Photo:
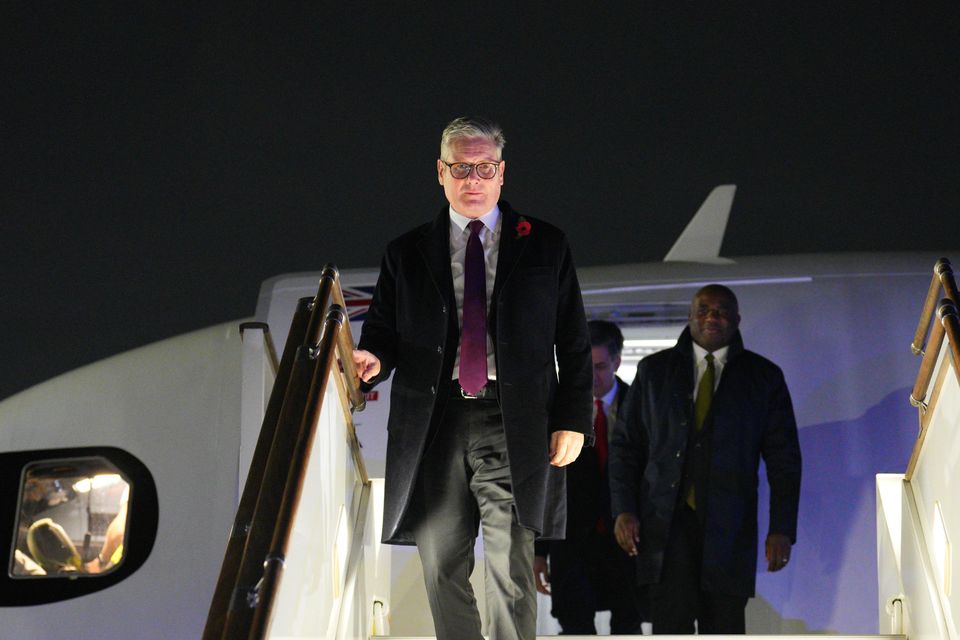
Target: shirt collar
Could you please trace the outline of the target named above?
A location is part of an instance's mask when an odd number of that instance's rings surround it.
[[[716,364],[723,366],[726,361],[729,349],[729,345],[712,352]],[[695,362],[695,364],[699,364],[709,352],[701,346],[695,342],[692,342]]]
[[[611,406],[618,390],[618,380],[614,377],[614,382],[610,389],[601,399],[605,408]]]
[[[492,209],[478,219],[482,221],[487,230],[494,231],[500,216],[500,210],[497,204]],[[465,230],[467,226],[473,219],[466,217],[454,210],[451,204],[449,210],[451,222],[457,226],[461,232]]]

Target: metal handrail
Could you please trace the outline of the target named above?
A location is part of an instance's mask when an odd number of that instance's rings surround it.
[[[298,348],[304,340],[310,312],[306,300],[301,300],[294,313],[274,383],[266,409],[243,491],[237,510],[209,611],[202,640],[219,640],[222,636],[230,610],[245,604],[235,603],[244,555],[265,476],[267,460],[274,443]]]
[[[942,290],[945,298],[953,301],[954,304],[960,304],[960,297],[950,261],[946,258],[940,258],[934,266],[933,273],[915,334],[911,346],[912,352],[916,355],[922,355],[924,351],[924,341],[934,313],[934,308]]]
[[[362,483],[369,483],[349,413],[363,409],[365,405],[352,358],[353,342],[336,266],[327,264],[322,271],[317,296],[300,300],[290,330],[250,469],[204,632],[203,640],[231,640],[242,637],[261,638],[266,631],[286,551],[286,545],[299,500],[306,464],[322,405],[323,394],[336,358],[339,364],[335,378],[348,416],[348,432],[355,465]]]
[[[266,351],[273,375],[277,377],[279,370],[279,358],[278,360],[276,349],[268,323],[256,321],[250,321],[239,324],[239,328],[241,340],[243,339],[244,332],[249,329],[260,329],[263,333],[264,342]]]
[[[957,305],[954,301],[947,299],[942,299],[938,308],[937,315],[945,331],[950,349],[954,370],[957,376],[960,377],[960,313]]]
[[[916,469],[924,442],[929,422],[928,410],[936,403],[938,394],[948,367],[945,361],[941,366],[940,373],[929,403],[924,402],[936,362],[939,357],[945,335],[947,339],[949,355],[955,375],[960,376],[960,315],[956,304],[951,300],[945,298],[940,301],[937,310],[937,318],[941,321],[934,324],[921,367],[920,373],[910,398],[911,403],[920,409],[920,432],[914,445],[904,478],[907,482],[911,480]]]
[[[344,300],[339,278],[339,271],[335,265],[326,264],[321,273],[320,284],[317,296],[312,304],[312,309],[319,309],[321,313],[316,313],[311,316],[311,322],[307,330],[307,343],[318,345],[324,315],[323,311],[334,304],[344,310],[348,307]],[[352,357],[354,345],[352,333],[347,321],[336,345],[340,354],[349,354],[350,357],[339,357],[339,363],[345,378],[351,381],[359,381]],[[352,411],[362,411],[365,407],[365,398],[357,382],[346,387]]]
[[[327,265],[323,271],[332,270],[335,274],[337,286],[333,288],[334,304],[343,309],[347,320],[343,325],[342,330],[338,332],[337,354],[340,354],[339,363],[344,379],[350,382],[346,389],[352,411],[362,411],[366,405],[366,399],[359,385],[359,378],[352,355],[355,343],[350,326],[347,311],[347,305],[343,297],[342,288],[339,283],[339,272],[334,265]]]
[[[929,387],[945,333],[943,323],[934,323],[925,349],[916,381],[910,396],[910,401],[912,405],[926,411],[927,406],[924,401]]]
[[[263,563],[263,575],[256,588],[254,613],[248,636],[251,640],[265,637],[287,554],[288,543],[299,504],[307,469],[307,459],[312,448],[331,366],[334,361],[338,335],[348,317],[343,308],[333,303],[322,326],[322,332],[317,347],[309,350],[305,355],[315,362],[315,374],[311,383],[295,449],[289,465],[289,470],[269,550]]]

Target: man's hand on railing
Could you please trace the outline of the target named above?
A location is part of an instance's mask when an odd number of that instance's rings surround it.
[[[365,350],[353,350],[353,359],[358,377],[364,382],[368,382],[379,374],[381,369],[381,364],[379,359],[373,354]]]

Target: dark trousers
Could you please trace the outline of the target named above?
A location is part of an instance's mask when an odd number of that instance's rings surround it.
[[[492,640],[534,640],[536,627],[536,594],[533,570],[534,532],[518,524],[515,513],[502,417],[496,400],[451,399],[437,433],[424,455],[412,505],[414,512],[413,532],[423,566],[426,589],[438,640],[482,640],[480,616],[469,579],[474,567],[474,548],[479,523],[483,533],[488,636]]]
[[[744,634],[746,597],[706,592],[701,589],[700,571],[702,562],[703,530],[696,513],[682,502],[676,509],[667,546],[665,551],[661,582],[648,587],[650,608],[654,634],[694,634],[694,619],[700,634]]]
[[[611,634],[639,634],[642,620],[636,584],[634,562],[619,546],[612,534],[593,531],[586,538],[575,540],[550,543],[550,563],[552,606],[551,614],[559,620],[563,635],[596,635],[594,620],[596,611],[611,610]]]

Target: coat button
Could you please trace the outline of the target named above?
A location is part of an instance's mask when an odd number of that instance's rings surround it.
[[[435,395],[436,394],[436,390],[435,386],[431,386],[430,389],[431,394]]]
[[[678,482],[677,481],[673,481],[670,486],[672,487],[670,488],[676,488],[678,484]]]
[[[682,454],[682,450],[678,450],[676,453],[676,457],[679,458],[681,458]]]
[[[438,354],[442,354],[443,350],[442,346],[437,345],[437,352]]]
[[[442,313],[446,313],[447,311],[446,305],[442,305],[441,309]]]

